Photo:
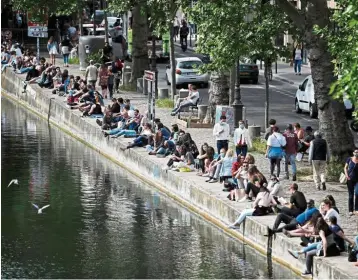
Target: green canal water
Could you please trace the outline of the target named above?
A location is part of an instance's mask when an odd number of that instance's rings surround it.
[[[2,98],[1,111],[1,173],[1,274],[2,278],[217,278],[229,279],[290,278],[296,277],[289,271],[276,264],[269,265],[267,259],[249,247],[225,235],[222,231],[198,217],[144,183],[138,180],[113,163],[28,111],[6,99]],[[50,204],[43,214],[38,214],[31,202],[42,206]],[[19,180],[19,184],[7,188],[8,183],[15,178]]]

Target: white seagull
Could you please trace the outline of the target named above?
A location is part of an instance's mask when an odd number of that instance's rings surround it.
[[[18,179],[12,179],[7,187],[10,187],[10,185],[15,184],[19,185],[17,184],[19,184]]]
[[[33,203],[32,204],[37,210],[38,208],[38,214],[42,214],[42,210],[43,210],[49,207],[50,205],[43,206],[42,208],[39,208],[39,206]]]

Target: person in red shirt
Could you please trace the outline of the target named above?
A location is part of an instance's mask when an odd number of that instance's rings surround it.
[[[238,155],[237,157],[237,161],[233,163],[231,173],[232,171],[232,177],[234,178],[237,172],[242,165],[245,159],[245,157],[241,155]]]
[[[284,133],[283,134],[286,140],[285,153],[286,151],[285,160],[285,165],[286,179],[289,179],[289,173],[288,166],[290,162],[292,169],[292,180],[296,182],[296,170],[297,172],[296,165],[296,156],[298,149],[298,139],[297,135],[294,131],[292,124],[288,124]]]

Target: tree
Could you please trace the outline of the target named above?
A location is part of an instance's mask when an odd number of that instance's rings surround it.
[[[343,103],[342,96],[334,100],[330,94],[330,87],[334,79],[334,67],[332,53],[328,51],[328,39],[315,30],[317,28],[322,29],[329,28],[332,23],[330,16],[331,13],[327,5],[327,0],[312,0],[303,2],[303,6],[300,11],[287,0],[276,0],[277,5],[284,11],[293,22],[295,26],[301,30],[304,35],[303,38],[308,53],[311,66],[312,77],[314,84],[315,95],[319,112],[319,128],[325,137],[332,155],[341,161],[347,157],[352,151],[354,146],[352,134],[349,128],[345,113],[345,108]]]
[[[333,85],[331,88],[331,93],[336,98],[340,99],[344,97],[350,99],[356,108],[358,108],[358,16],[358,2],[355,0],[343,0],[338,3],[338,8],[334,13],[331,19],[332,21],[331,28],[327,27],[320,32],[327,38],[330,51],[335,59],[333,61],[335,68],[335,73],[339,78]],[[355,117],[358,118],[358,110],[356,109],[355,112]]]

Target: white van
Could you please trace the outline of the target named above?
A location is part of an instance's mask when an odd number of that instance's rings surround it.
[[[316,102],[315,97],[314,87],[312,77],[311,75],[307,76],[300,85],[296,93],[295,104],[295,111],[298,113],[302,113],[300,112],[305,111],[309,112],[310,117],[315,119],[318,115],[318,110]],[[344,104],[346,109],[347,117],[351,117],[354,110],[352,103],[350,100],[344,98]]]

